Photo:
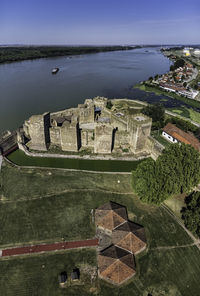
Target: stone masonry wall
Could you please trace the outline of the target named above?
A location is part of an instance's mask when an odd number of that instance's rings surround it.
[[[98,123],[95,129],[95,137],[94,152],[97,153],[111,153],[112,139],[113,127],[109,124],[104,124]]]
[[[45,151],[47,150],[49,142],[49,135],[50,119],[50,115],[49,113],[45,113],[41,115],[34,115],[27,121],[25,121],[24,125],[24,129],[27,134],[25,135],[31,139],[29,143],[29,148],[34,150]]]

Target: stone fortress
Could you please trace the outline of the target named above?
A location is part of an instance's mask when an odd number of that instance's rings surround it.
[[[139,114],[128,112],[123,112],[108,104],[109,100],[102,97],[97,97],[93,99],[86,99],[84,104],[79,104],[77,108],[72,108],[54,113],[45,113],[41,115],[32,115],[29,120],[25,121],[23,128],[25,138],[28,139],[27,147],[32,150],[43,151],[47,151],[51,147],[57,147],[63,151],[76,152],[83,150],[87,150],[96,154],[109,154],[112,152],[126,152],[137,155],[138,154],[148,154],[149,150],[149,138],[151,129],[152,121],[149,117],[139,113]]]

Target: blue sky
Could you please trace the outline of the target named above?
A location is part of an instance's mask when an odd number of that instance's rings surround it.
[[[181,44],[200,44],[200,0],[167,0],[163,1],[153,0],[69,0],[0,0],[0,44],[88,44]]]

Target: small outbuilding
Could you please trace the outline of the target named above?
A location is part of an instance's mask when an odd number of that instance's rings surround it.
[[[73,272],[71,274],[71,280],[74,281],[81,279],[80,278],[80,272],[78,268],[73,269]]]
[[[67,281],[67,273],[68,272],[64,271],[60,273],[59,277],[59,281],[60,285],[64,285]]]

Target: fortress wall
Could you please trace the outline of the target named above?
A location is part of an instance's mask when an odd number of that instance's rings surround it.
[[[147,125],[142,125],[137,128],[137,132],[136,134],[137,138],[136,140],[135,151],[136,153],[144,150],[147,149],[147,145],[146,144],[148,136],[150,136],[151,126],[150,124],[145,124]]]
[[[94,147],[94,131],[92,130],[82,130],[81,133],[81,145],[83,148]]]
[[[74,124],[70,126],[62,126],[61,131],[61,149],[64,151],[78,151],[78,128],[76,124]]]
[[[61,144],[61,138],[60,129],[61,131],[60,127],[52,127],[54,128],[50,128],[50,136],[51,142],[53,145],[60,146]]]
[[[91,105],[87,106],[87,105],[84,107],[79,107],[79,123],[90,123],[94,122],[94,107],[92,103]]]
[[[95,129],[95,137],[94,152],[97,153],[111,153],[112,138],[113,128],[110,124],[97,124],[97,125]]]
[[[27,121],[25,121],[24,125],[24,129],[27,136],[31,138],[31,140],[29,143],[29,148],[34,150],[45,151],[46,151],[49,145],[50,141],[49,129],[50,125],[50,113],[45,113],[41,115],[34,115]]]
[[[116,148],[116,149],[121,147],[122,149],[124,148],[128,148],[130,146],[129,141],[129,134],[127,132],[121,131],[116,131],[115,135],[114,148]]]

